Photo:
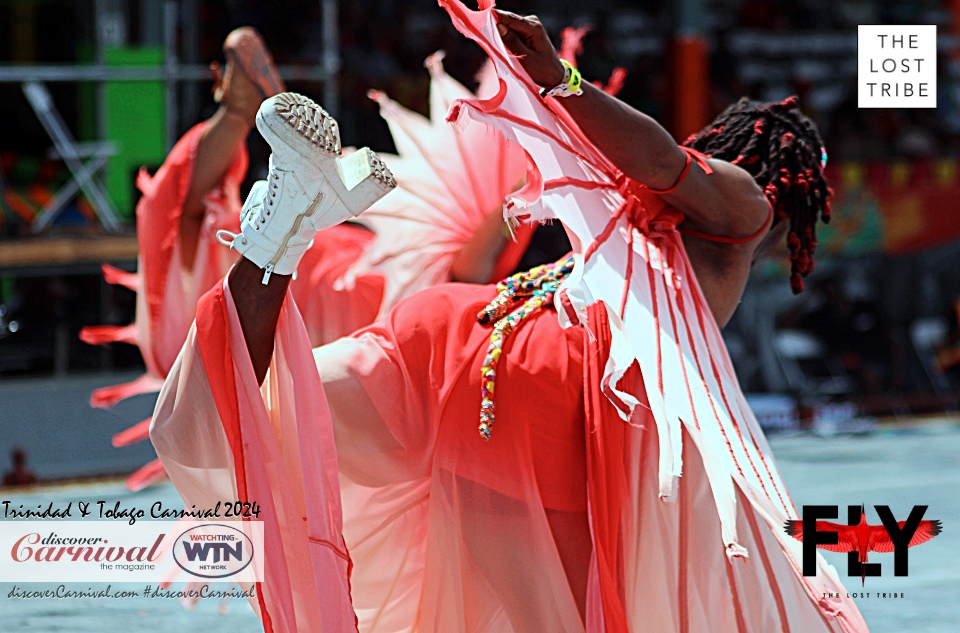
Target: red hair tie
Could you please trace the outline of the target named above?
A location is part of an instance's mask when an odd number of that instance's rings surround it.
[[[801,247],[801,243],[799,238],[795,232],[791,231],[788,235],[787,240],[787,244],[793,258],[795,258],[799,255]]]
[[[799,272],[793,272],[790,278],[791,291],[795,294],[800,294],[804,289],[804,283],[801,276]]]
[[[779,190],[777,188],[772,182],[766,185],[764,190],[764,194],[772,204],[776,202],[779,194]]]
[[[798,106],[798,98],[795,94],[785,99],[779,104],[783,109],[788,111],[794,109]]]

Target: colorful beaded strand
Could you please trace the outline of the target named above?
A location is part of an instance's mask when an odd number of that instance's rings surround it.
[[[478,314],[478,321],[483,325],[494,323],[486,356],[481,369],[481,403],[479,433],[482,439],[489,440],[491,436],[491,427],[495,421],[497,367],[505,341],[521,322],[537,310],[551,303],[560,284],[573,270],[573,256],[562,262],[547,264],[514,275],[500,282],[497,287],[499,295]],[[511,312],[512,307],[520,300],[524,300],[521,306]]]

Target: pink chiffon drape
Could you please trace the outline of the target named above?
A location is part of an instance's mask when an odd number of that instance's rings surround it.
[[[776,510],[741,496],[735,519],[746,556],[728,557],[699,448],[687,432],[686,468],[673,504],[658,499],[658,425],[643,405],[624,423],[601,390],[604,310],[590,309],[594,327],[561,329],[552,310],[544,310],[520,327],[505,347],[502,378],[498,380],[498,417],[490,443],[478,436],[479,372],[490,330],[476,325],[475,315],[491,295],[492,288],[456,285],[433,288],[399,304],[384,321],[311,352],[289,295],[278,327],[275,356],[262,389],[255,383],[228,288],[217,288],[202,302],[197,324],[162,393],[150,434],[168,472],[187,503],[202,505],[227,494],[259,501],[273,522],[266,537],[282,540],[285,551],[269,552],[263,593],[271,631],[351,629],[355,612],[361,631],[618,631],[617,617],[628,631],[673,631],[846,630],[807,596],[802,579],[771,531]],[[616,613],[599,592],[600,555],[615,557]],[[305,566],[299,549],[320,541],[335,544],[340,515],[345,548],[323,545],[335,553]],[[318,617],[310,601],[337,615],[332,628],[297,628],[298,618]],[[324,512],[310,517],[304,477],[314,477],[322,492],[309,498]],[[611,533],[618,546],[600,552],[596,531]],[[309,471],[303,453],[308,450],[324,452]],[[320,587],[339,587],[335,607]],[[621,382],[642,381],[634,369]],[[294,604],[292,615],[276,605]],[[306,531],[287,531],[299,521]],[[246,495],[234,483],[244,480]]]

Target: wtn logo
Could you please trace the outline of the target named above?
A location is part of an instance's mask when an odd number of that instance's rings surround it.
[[[234,527],[220,524],[205,524],[190,528],[179,537],[173,550],[174,560],[182,569],[192,575],[204,578],[224,578],[232,576],[242,571],[252,562],[254,554],[253,541],[243,532]]]
[[[869,552],[894,553],[894,575],[899,576],[908,576],[908,548],[928,541],[941,532],[940,520],[921,520],[928,506],[914,506],[906,521],[897,521],[887,505],[874,506],[883,525],[870,525],[866,523],[865,508],[861,506],[848,506],[848,525],[818,520],[822,518],[838,518],[838,506],[803,506],[802,520],[788,520],[785,524],[785,532],[803,543],[803,576],[813,576],[817,573],[816,548],[848,553],[848,576],[860,575],[863,586],[866,576],[881,576],[881,563],[867,563]]]
[[[232,558],[239,561],[243,559],[243,542],[238,540],[232,548],[229,543],[219,542],[192,543],[187,541],[181,541],[188,561],[194,562],[198,559],[205,562],[219,563],[221,560],[228,561]],[[215,535],[221,538],[227,538],[232,539],[232,535]],[[213,561],[208,561],[208,554],[213,551]]]

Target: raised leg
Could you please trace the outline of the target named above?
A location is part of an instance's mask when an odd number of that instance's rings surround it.
[[[288,275],[272,275],[267,284],[262,284],[263,272],[256,264],[242,257],[228,274],[228,281],[246,343],[258,382],[262,384],[271,361],[277,323],[287,288],[292,277]]]
[[[219,186],[253,125],[257,111],[262,101],[284,90],[270,54],[257,32],[248,26],[231,31],[222,46],[228,63],[221,77],[219,65],[211,64],[216,80],[214,98],[221,105],[215,114],[211,117],[198,142],[190,182],[183,205],[179,228],[181,259],[185,268],[192,271],[205,212],[204,199],[207,193]]]
[[[233,162],[237,151],[245,141],[253,123],[252,117],[248,118],[222,105],[215,114],[211,117],[198,142],[189,186],[181,212],[179,232],[181,262],[186,269],[193,270],[197,248],[205,212],[204,199],[208,192],[220,185]]]

